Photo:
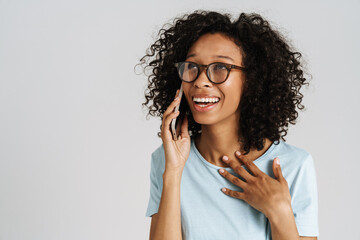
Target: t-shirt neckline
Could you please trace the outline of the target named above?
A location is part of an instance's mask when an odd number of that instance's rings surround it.
[[[195,153],[202,162],[206,165],[210,167],[218,170],[221,169],[232,170],[232,168],[228,167],[223,167],[217,166],[207,161],[201,154],[196,147],[194,138],[192,138],[191,141],[191,146]],[[275,142],[272,142],[272,143],[265,153],[264,153],[259,157],[252,162],[257,163],[259,163],[260,162],[274,150],[275,146]]]

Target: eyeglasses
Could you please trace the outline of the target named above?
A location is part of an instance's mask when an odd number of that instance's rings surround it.
[[[227,79],[231,70],[234,69],[239,69],[244,71],[247,69],[244,67],[224,63],[220,62],[216,62],[206,65],[201,65],[193,62],[187,61],[183,62],[179,62],[174,64],[178,71],[179,76],[182,81],[190,83],[196,80],[202,71],[201,71],[200,67],[206,68],[206,74],[208,78],[211,82],[215,84],[219,84],[225,82]]]

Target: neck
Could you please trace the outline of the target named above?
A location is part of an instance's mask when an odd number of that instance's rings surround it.
[[[202,133],[195,140],[196,147],[202,156],[209,162],[217,166],[222,167],[230,167],[222,161],[222,157],[225,155],[232,159],[237,159],[235,152],[242,149],[242,145],[238,141],[238,122],[232,124],[227,123],[212,125],[202,125]],[[264,148],[262,150],[258,150],[254,148],[250,149],[250,151],[247,155],[250,160],[254,161],[266,152],[266,150],[270,147],[272,143],[269,139],[265,138]]]

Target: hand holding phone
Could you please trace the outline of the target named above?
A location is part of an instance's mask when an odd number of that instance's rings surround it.
[[[174,111],[178,111],[181,100],[183,94],[183,90],[181,86],[180,90],[177,90],[175,96],[179,97],[178,99],[174,99],[163,114],[161,132],[161,136],[163,144],[165,155],[165,171],[182,171],[189,156],[191,143],[191,138],[188,131],[188,119],[186,114],[182,114],[183,118],[179,122],[176,133],[176,119],[180,114],[180,112],[174,113]]]
[[[173,140],[177,140],[178,138],[176,132],[176,122],[177,118],[173,118],[175,119],[172,119],[171,124],[171,130],[173,138]],[[180,106],[181,100],[183,93],[183,87],[181,84],[181,86],[178,97],[180,98],[180,100],[179,104],[175,107],[174,112],[178,111]]]

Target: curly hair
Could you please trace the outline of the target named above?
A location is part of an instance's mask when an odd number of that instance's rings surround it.
[[[241,13],[238,19],[232,23],[230,14],[223,14],[211,11],[196,10],[195,12],[174,19],[173,24],[166,28],[166,23],[158,34],[159,38],[147,49],[146,54],[140,60],[141,66],[145,65],[144,70],[150,68],[152,73],[148,75],[148,85],[145,91],[146,102],[141,105],[146,106],[149,111],[147,115],[163,117],[163,114],[173,100],[176,92],[180,87],[181,81],[173,64],[184,60],[189,49],[198,38],[207,33],[221,33],[233,40],[241,49],[243,57],[243,64],[247,69],[245,76],[244,90],[240,100],[239,141],[242,143],[244,154],[249,153],[251,148],[262,150],[264,146],[265,137],[278,144],[280,138],[285,141],[289,123],[295,124],[298,116],[297,108],[302,110],[304,107],[301,103],[303,96],[300,92],[302,85],[307,84],[302,65],[300,61],[302,54],[292,50],[287,40],[257,13]],[[194,138],[201,133],[201,125],[195,122],[185,98],[183,98],[179,108],[181,118],[187,115],[189,123],[189,135]],[[161,132],[157,132],[159,137]]]

